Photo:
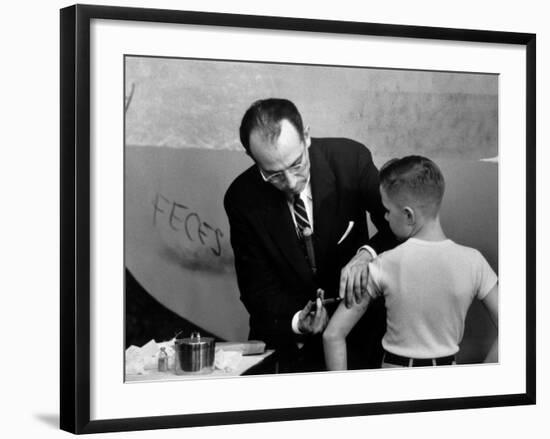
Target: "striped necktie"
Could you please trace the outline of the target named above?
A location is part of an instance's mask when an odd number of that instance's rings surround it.
[[[311,227],[304,202],[299,195],[295,195],[293,205],[294,211],[294,215],[300,237],[302,237],[304,229],[309,228],[311,229]]]

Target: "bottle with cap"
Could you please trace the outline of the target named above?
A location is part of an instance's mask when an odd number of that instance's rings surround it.
[[[158,357],[158,371],[162,372],[166,372],[168,369],[168,355],[166,351],[165,347],[161,347],[160,350]]]

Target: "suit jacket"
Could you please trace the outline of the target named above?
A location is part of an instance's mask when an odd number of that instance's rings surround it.
[[[250,339],[264,340],[268,347],[290,351],[295,350],[297,341],[304,341],[304,337],[292,333],[291,322],[293,315],[304,307],[308,300],[315,298],[317,288],[324,288],[326,297],[337,296],[341,270],[356,253],[360,245],[369,244],[379,253],[395,245],[395,239],[384,217],[385,211],[380,199],[378,173],[369,151],[364,145],[348,139],[313,139],[309,149],[314,231],[313,239],[318,275],[313,274],[300,243],[284,193],[262,180],[256,165],[252,166],[237,177],[226,192],[224,204],[228,216],[238,284],[242,301],[250,315]],[[365,317],[377,326],[376,335],[370,330],[360,338],[374,337],[377,344],[383,334],[385,317]],[[379,232],[370,240],[366,218],[366,210]],[[345,239],[338,243],[348,228],[351,220],[355,224]]]

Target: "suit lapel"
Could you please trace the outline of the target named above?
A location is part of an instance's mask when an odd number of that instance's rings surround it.
[[[333,172],[325,158],[318,149],[310,146],[311,176],[311,185],[313,205],[314,233],[314,242],[317,261],[317,266],[322,267],[327,256],[327,252],[337,219],[339,199],[336,186],[335,177]]]

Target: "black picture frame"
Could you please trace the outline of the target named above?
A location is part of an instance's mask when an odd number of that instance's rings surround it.
[[[535,404],[536,398],[535,304],[536,288],[536,226],[536,165],[536,34],[352,22],[167,10],[78,5],[60,10],[60,65],[61,197],[61,232],[60,351],[60,424],[62,429],[76,434],[136,430],[311,419],[327,417],[337,417]],[[525,393],[503,395],[375,403],[228,412],[222,412],[118,419],[90,420],[90,214],[90,23],[92,19],[125,20],[158,23],[172,23],[277,30],[289,30],[314,33],[346,34],[518,45],[526,48],[526,182],[526,322]]]

